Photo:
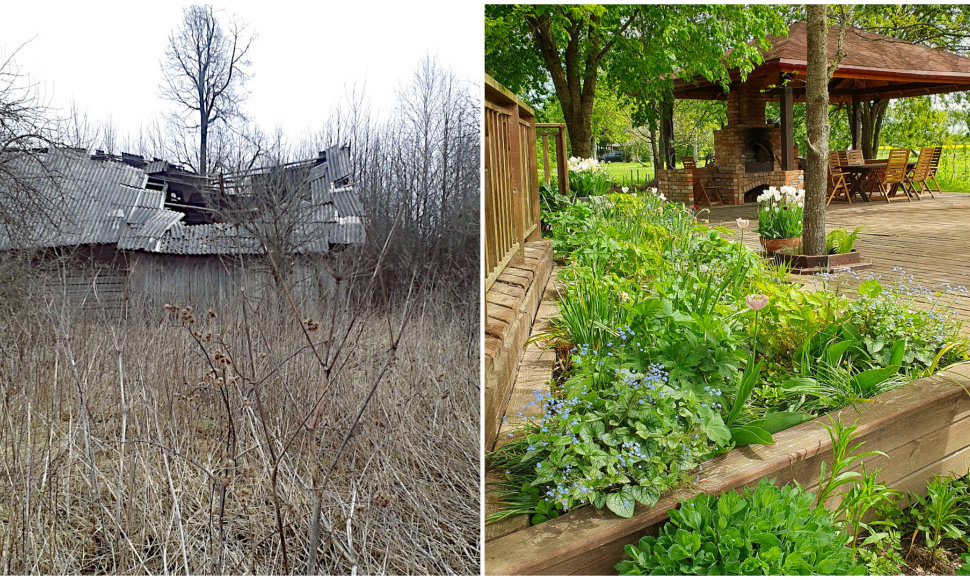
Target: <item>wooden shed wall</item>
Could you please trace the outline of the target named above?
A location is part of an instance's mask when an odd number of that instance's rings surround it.
[[[87,246],[73,250],[69,259],[37,265],[49,276],[48,285],[53,296],[78,310],[107,312],[113,316],[128,316],[135,313],[157,313],[168,303],[193,306],[196,310],[219,307],[231,300],[238,299],[242,288],[254,304],[276,296],[278,291],[272,277],[256,260],[222,256],[187,256],[118,251],[112,246]],[[304,259],[297,262],[288,285],[294,300],[300,303],[321,300],[333,287],[332,279],[326,272],[319,259]]]

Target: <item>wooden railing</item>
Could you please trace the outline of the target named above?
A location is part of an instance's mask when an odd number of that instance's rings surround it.
[[[489,76],[485,74],[485,142],[484,146],[485,184],[485,291],[489,289],[511,260],[516,257],[524,257],[524,242],[537,240],[541,237],[539,212],[535,114],[531,108]]]

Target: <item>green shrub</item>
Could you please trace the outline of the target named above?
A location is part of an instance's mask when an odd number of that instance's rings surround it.
[[[745,498],[734,490],[715,497],[703,494],[685,502],[680,509],[669,511],[670,519],[657,537],[646,536],[636,545],[628,545],[625,549],[630,558],[617,564],[616,569],[623,575],[843,575],[865,573],[865,567],[853,559],[851,549],[846,546],[847,537],[824,508],[813,508],[814,496],[797,486],[775,487],[772,481],[763,478],[752,492],[745,487]]]
[[[857,226],[850,234],[845,228],[838,228],[829,233],[826,237],[826,246],[830,253],[850,253],[854,247],[855,242],[862,228]]]

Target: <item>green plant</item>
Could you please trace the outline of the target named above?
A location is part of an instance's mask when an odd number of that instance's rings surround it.
[[[904,340],[897,340],[887,351],[889,357],[884,367],[873,360],[866,347],[866,341],[855,326],[848,322],[837,324],[832,324],[818,332],[813,332],[795,353],[795,369],[804,378],[785,391],[792,395],[812,395],[815,399],[805,407],[815,412],[841,408],[847,405],[854,405],[907,382],[906,377],[898,374],[906,346]]]
[[[857,227],[850,233],[844,228],[838,228],[829,233],[826,237],[826,246],[829,250],[829,253],[848,253],[853,250],[854,244],[863,227]]]
[[[544,406],[546,412],[527,427],[526,447],[519,462],[534,469],[535,478],[530,485],[546,490],[542,496],[556,509],[566,510],[589,502],[601,510],[604,506],[622,517],[631,517],[637,504],[652,506],[662,493],[676,485],[712,448],[711,439],[722,445],[728,441],[709,429],[707,421],[716,412],[707,400],[690,390],[668,385],[666,372],[658,364],[641,373],[615,368],[608,359],[580,349],[575,357],[581,369],[565,383],[561,392],[548,396],[536,392],[536,402]],[[603,380],[603,375],[613,377],[608,383]]]
[[[570,186],[577,197],[591,197],[605,195],[610,191],[611,181],[608,173],[603,169],[595,158],[583,159],[574,157],[569,159],[568,163],[570,176],[569,180]]]
[[[820,468],[818,499],[818,505],[824,505],[828,498],[832,496],[838,488],[847,483],[859,483],[861,476],[858,472],[848,470],[848,468],[862,458],[879,455],[886,456],[882,451],[869,451],[853,455],[857,450],[866,443],[863,442],[853,445],[857,424],[846,426],[841,422],[841,415],[837,415],[833,420],[829,415],[831,424],[822,423],[829,435],[832,443],[832,455],[831,470],[826,470],[827,464],[823,459]]]
[[[911,552],[915,543],[917,532],[923,531],[926,546],[930,551],[933,558],[937,557],[941,541],[946,538],[963,540],[966,544],[965,531],[968,525],[966,510],[965,486],[951,479],[935,476],[928,485],[926,497],[911,496],[912,503],[911,514],[916,518],[916,525],[907,555]]]
[[[903,340],[906,344],[900,363],[912,379],[928,375],[937,368],[965,358],[967,349],[966,340],[960,337],[961,321],[952,315],[952,311],[937,295],[918,285],[910,285],[903,272],[896,284],[886,286],[873,279],[862,282],[858,289],[859,298],[850,303],[847,310],[848,319],[858,331],[858,337],[870,358],[879,365],[888,365],[893,356],[893,347],[896,341]],[[912,296],[929,303],[929,308],[923,306],[917,310],[911,307]]]
[[[962,563],[961,567],[956,570],[956,575],[966,576],[970,576],[970,551],[966,551],[961,554],[960,558]]]
[[[855,561],[846,543],[848,538],[825,509],[812,506],[815,497],[795,484],[777,488],[768,479],[762,479],[753,491],[745,487],[744,496],[733,490],[716,497],[703,494],[684,502],[680,508],[669,512],[670,521],[663,526],[657,537],[645,536],[635,545],[626,545],[625,550],[630,559],[619,562],[615,567],[622,575],[762,575],[861,574],[866,568]]]
[[[840,505],[836,513],[844,520],[851,538],[851,546],[854,550],[859,546],[860,532],[864,531],[866,535],[866,542],[870,544],[878,542],[881,534],[890,535],[886,528],[895,529],[895,522],[885,520],[867,521],[867,516],[871,513],[881,513],[893,506],[893,502],[898,492],[877,480],[880,469],[869,473],[862,464],[862,472],[852,487],[842,492]]]
[[[618,298],[609,287],[603,284],[595,272],[583,271],[578,273],[575,280],[569,284],[559,299],[560,315],[554,325],[562,331],[564,338],[574,345],[580,345],[598,352],[607,345],[609,334],[609,329],[618,327],[625,317]]]
[[[901,539],[900,532],[893,521],[886,520],[887,525],[884,529],[873,524],[867,526],[869,534],[863,542],[857,552],[857,559],[865,564],[869,575],[880,576],[899,576],[905,561],[901,555]]]
[[[779,189],[771,186],[757,198],[759,204],[758,215],[758,231],[762,238],[775,239],[797,238],[802,236],[803,222],[804,190],[799,190],[789,186],[783,186]]]

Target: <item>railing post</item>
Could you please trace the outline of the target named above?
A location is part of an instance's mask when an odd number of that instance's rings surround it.
[[[537,170],[538,160],[535,154],[536,128],[534,120],[533,120],[527,130],[527,138],[525,141],[532,148],[528,152],[528,156],[530,167],[529,175],[531,180],[527,189],[531,197],[529,205],[531,212],[531,219],[530,223],[534,226],[531,232],[527,237],[526,241],[532,242],[541,240],[541,216],[539,204],[539,192],[537,174]]]
[[[508,123],[509,152],[510,170],[513,195],[513,215],[515,239],[519,246],[515,254],[515,259],[524,259],[524,226],[525,222],[523,196],[527,190],[523,183],[523,173],[521,151],[520,121],[519,108],[515,103],[509,107],[511,116]]]
[[[570,192],[569,185],[568,160],[566,153],[565,125],[560,125],[559,129],[556,135],[557,176],[559,193],[564,196],[569,196]]]
[[[543,162],[544,174],[544,182],[547,187],[550,183],[551,179],[549,172],[550,166],[549,153],[548,134],[544,133],[542,135]]]

